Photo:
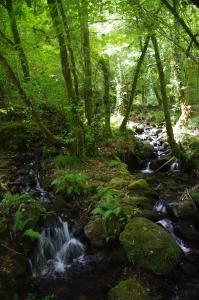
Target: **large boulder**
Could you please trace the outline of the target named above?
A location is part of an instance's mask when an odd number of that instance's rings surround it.
[[[99,247],[103,247],[106,243],[106,242],[108,235],[105,222],[101,217],[97,216],[89,221],[87,225],[84,227],[84,231],[85,235],[93,246]]]
[[[181,255],[181,251],[175,242],[167,232],[162,228],[158,225],[145,218],[141,217],[136,217],[127,224],[124,230],[120,235],[120,241],[127,253],[129,261],[137,263],[141,267],[149,270],[158,275],[165,274],[169,273],[174,266],[179,262]]]
[[[130,279],[122,281],[116,286],[109,291],[108,296],[108,300],[149,300],[151,299],[148,294],[146,288],[143,287],[137,279],[133,278],[131,279]]]

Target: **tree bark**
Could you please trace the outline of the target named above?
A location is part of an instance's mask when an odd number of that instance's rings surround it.
[[[67,50],[64,35],[62,28],[62,24],[58,11],[57,4],[56,0],[47,0],[53,24],[56,34],[57,39],[59,44],[62,70],[63,75],[68,96],[70,106],[71,110],[71,114],[70,118],[71,124],[71,130],[73,133],[75,141],[73,147],[74,145],[74,153],[79,155],[83,147],[84,143],[84,132],[83,125],[79,117],[78,108],[78,103],[73,86],[71,71],[69,63],[68,53]]]
[[[170,115],[169,107],[168,103],[168,99],[166,89],[166,82],[162,64],[160,56],[158,44],[157,40],[155,36],[152,36],[152,41],[154,48],[156,62],[159,75],[160,85],[162,100],[163,107],[165,118],[167,134],[170,147],[173,155],[178,157],[179,155],[178,151],[178,147],[175,141],[173,131]]]
[[[170,5],[170,3],[166,0],[161,0],[162,2],[167,8],[170,12],[180,24],[183,28],[185,31],[189,36],[197,48],[199,49],[199,41],[198,43],[197,39],[196,35],[194,35],[183,19],[180,17],[178,13],[172,5]]]
[[[110,95],[110,72],[109,61],[103,58],[101,58],[99,62],[100,63],[103,74],[104,80],[104,101],[105,119],[105,132],[106,136],[110,136],[111,135],[111,131],[110,118],[111,114]]]
[[[159,94],[159,92],[156,86],[155,85],[154,83],[153,85],[153,89],[159,105],[161,108],[162,104],[162,100]]]
[[[142,64],[144,60],[145,55],[147,51],[148,46],[150,38],[151,37],[147,36],[145,41],[141,55],[138,60],[138,61],[135,72],[132,84],[131,92],[128,104],[126,111],[125,116],[122,122],[120,129],[122,130],[126,130],[126,126],[129,119],[130,114],[132,109],[132,106],[136,90],[138,80]]]
[[[29,81],[30,77],[30,75],[28,61],[27,59],[21,43],[21,39],[19,33],[16,20],[14,11],[13,6],[13,0],[6,0],[6,7],[8,12],[10,23],[12,33],[16,50],[18,51],[18,55],[20,60],[24,76],[24,81]]]
[[[66,36],[67,40],[67,46],[69,51],[71,64],[71,71],[73,75],[75,90],[77,100],[79,103],[79,86],[77,72],[76,66],[75,59],[72,47],[71,40],[70,31],[67,18],[65,13],[64,11],[64,7],[62,1],[63,0],[57,0],[57,1],[61,15],[64,26]]]
[[[49,129],[45,126],[38,116],[38,115],[33,106],[31,101],[26,94],[21,85],[19,80],[18,79],[10,66],[5,58],[0,54],[0,63],[4,69],[12,83],[16,88],[24,103],[31,111],[33,119],[34,119],[43,133],[44,133],[48,140],[54,144],[63,144],[63,142],[51,133]]]
[[[81,9],[80,13],[81,21],[82,43],[83,47],[84,70],[85,79],[84,80],[84,88],[85,108],[85,114],[88,121],[88,124],[91,125],[93,121],[94,111],[93,91],[92,86],[92,68],[91,64],[90,43],[89,35],[88,14],[88,4],[87,0],[82,0],[81,3]]]
[[[190,112],[187,102],[186,96],[182,86],[182,81],[180,69],[180,54],[178,49],[174,44],[174,50],[173,54],[174,58],[174,63],[173,67],[174,71],[174,77],[176,84],[176,96],[177,104],[178,102],[181,106],[181,115],[178,121],[175,126],[176,131],[180,132],[182,128],[186,128],[188,125],[189,114]],[[179,24],[175,18],[174,19],[174,28],[175,26],[174,37],[176,43],[179,43],[179,39],[178,30]],[[178,12],[178,10],[179,0],[173,0],[173,6],[176,12]]]

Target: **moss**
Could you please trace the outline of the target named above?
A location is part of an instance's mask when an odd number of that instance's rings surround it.
[[[21,203],[14,216],[14,225],[17,230],[23,230],[26,228],[35,228],[44,210],[38,201],[37,201],[33,199],[29,200],[25,201],[27,202]]]
[[[90,240],[91,244],[97,247],[103,247],[106,243],[108,236],[106,228],[105,222],[102,218],[98,216],[89,221],[89,222],[84,228],[84,232],[86,237]]]
[[[151,299],[148,294],[146,289],[142,286],[138,280],[134,278],[130,279],[122,281],[116,286],[109,291],[108,296],[108,300],[149,300]]]
[[[128,166],[124,163],[120,163],[117,167],[117,171],[118,169],[117,174],[120,176],[129,176]]]
[[[141,267],[149,270],[153,272],[158,275],[165,274],[169,273],[174,266],[178,263],[180,259],[181,253],[180,249],[175,242],[171,237],[164,229],[150,221],[145,218],[137,217],[132,220],[128,223],[123,231],[120,236],[120,241],[127,253],[129,261],[137,263]]]
[[[117,178],[113,178],[110,182],[109,181],[108,188],[115,189],[121,189],[127,186],[129,182],[126,180],[120,177],[115,177]]]
[[[149,190],[149,186],[145,179],[140,179],[136,181],[134,181],[128,185],[128,189],[131,191],[140,192],[142,192],[146,190],[147,191]]]

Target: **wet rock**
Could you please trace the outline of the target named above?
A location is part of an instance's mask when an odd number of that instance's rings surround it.
[[[100,217],[96,217],[89,221],[89,223],[84,227],[84,231],[85,235],[89,240],[92,245],[98,247],[102,247],[106,244],[106,240],[108,236],[105,223],[103,219]]]
[[[122,281],[116,286],[109,291],[108,296],[108,300],[149,300],[151,299],[147,292],[146,288],[144,288],[141,284],[136,278],[131,278],[133,279],[130,279]]]
[[[193,192],[192,191],[191,196],[197,208],[198,211],[199,209],[199,192]]]
[[[181,219],[187,219],[187,218],[195,216],[197,213],[197,209],[195,203],[190,199],[188,200],[182,201],[170,203],[169,205],[171,209],[174,216]]]
[[[174,266],[179,262],[181,255],[181,251],[175,242],[171,237],[166,231],[156,224],[145,218],[140,217],[136,217],[131,221],[127,224],[124,230],[120,235],[120,241],[127,253],[129,261],[137,263],[141,267],[149,270],[153,272],[158,275],[165,274],[169,273]]]
[[[140,147],[138,155],[142,160],[148,160],[146,159],[150,160],[148,159],[154,158],[155,154],[154,156],[154,147],[152,145],[145,143],[147,144],[142,144]]]
[[[162,169],[159,171],[164,172],[165,172],[169,171],[170,167],[170,164],[169,163],[167,164],[166,163],[169,161],[170,157],[164,156],[159,159],[157,160],[152,160],[151,163],[151,169],[155,171],[159,169],[160,168]],[[166,165],[164,165],[165,163]]]
[[[181,220],[176,224],[175,229],[176,233],[182,237],[183,239],[194,242],[198,243],[199,241],[199,232],[197,231],[193,222],[195,220]]]

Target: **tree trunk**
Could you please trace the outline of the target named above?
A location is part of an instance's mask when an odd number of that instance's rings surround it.
[[[85,114],[88,121],[88,124],[91,125],[93,121],[94,111],[93,91],[92,86],[92,68],[91,64],[90,43],[89,35],[88,14],[88,4],[87,0],[82,0],[81,3],[80,15],[81,19],[81,25],[82,39],[83,49],[84,69],[85,80],[84,81],[84,87],[85,107]]]
[[[26,57],[25,53],[22,46],[20,37],[18,29],[14,11],[13,8],[13,0],[6,0],[6,5],[9,17],[11,29],[14,41],[15,47],[18,52],[19,57],[21,64],[24,76],[24,81],[26,81],[26,82],[30,79],[30,75],[28,61]]]
[[[105,132],[106,136],[110,136],[111,134],[110,116],[111,114],[110,95],[110,72],[109,61],[104,59],[105,58],[101,58],[99,62],[100,63],[103,74],[104,80],[104,100],[105,118]]]
[[[138,61],[135,72],[132,84],[131,92],[128,104],[126,111],[126,113],[121,125],[120,129],[122,130],[126,130],[126,126],[129,119],[135,94],[138,80],[142,64],[144,60],[145,55],[147,51],[148,46],[150,38],[151,37],[147,36],[145,41],[141,55],[138,60]]]
[[[54,144],[63,144],[63,142],[51,133],[49,130],[43,123],[38,116],[37,112],[35,111],[31,101],[26,94],[21,85],[19,80],[17,78],[12,69],[5,58],[0,54],[0,63],[3,67],[8,76],[12,83],[17,89],[25,105],[31,110],[32,116],[36,122],[43,133],[44,133],[48,140]]]
[[[153,84],[153,89],[159,105],[161,108],[162,104],[162,100],[159,94],[157,87],[156,88],[155,84]]]
[[[75,154],[80,154],[84,144],[84,132],[82,123],[80,120],[78,110],[78,103],[73,86],[70,67],[69,63],[68,54],[65,41],[64,36],[63,30],[61,29],[62,25],[58,11],[57,7],[57,3],[56,0],[47,0],[54,28],[55,28],[56,36],[59,44],[61,61],[62,71],[63,75],[68,96],[69,102],[71,109],[71,114],[70,118],[71,124],[71,130],[73,133],[75,141],[73,146]]]
[[[180,133],[180,131],[188,126],[189,112],[190,114],[189,106],[187,105],[187,101],[185,93],[182,86],[182,81],[180,69],[180,54],[178,49],[179,48],[174,45],[174,54],[173,52],[174,59],[174,63],[173,67],[174,71],[174,77],[176,84],[176,99],[179,104],[180,102],[181,108],[181,115],[178,121],[175,126],[175,131]],[[179,43],[178,27],[179,24],[175,18],[174,19],[174,28],[175,26],[174,38],[177,44]],[[178,12],[178,10],[179,0],[173,0],[173,6],[176,12]]]
[[[152,42],[154,47],[155,55],[156,62],[159,75],[160,85],[162,100],[163,107],[165,118],[167,134],[170,147],[173,155],[178,157],[179,155],[178,151],[178,147],[175,141],[173,131],[172,125],[171,121],[169,108],[167,95],[166,88],[165,74],[164,73],[162,64],[159,52],[159,49],[157,40],[155,36],[152,36]]]
[[[65,13],[64,11],[64,7],[62,1],[63,0],[57,0],[57,2],[59,6],[59,8],[61,15],[64,26],[66,36],[67,40],[67,44],[70,56],[71,66],[71,71],[73,75],[75,90],[77,100],[79,103],[79,86],[77,73],[75,59],[72,47],[71,40],[70,31],[67,18]]]
[[[173,6],[171,6],[169,2],[166,0],[161,0],[162,2],[173,15],[178,22],[183,28],[185,31],[189,36],[197,48],[199,49],[199,41],[198,43],[196,35],[193,34],[190,29],[185,22],[179,15],[178,13]]]

